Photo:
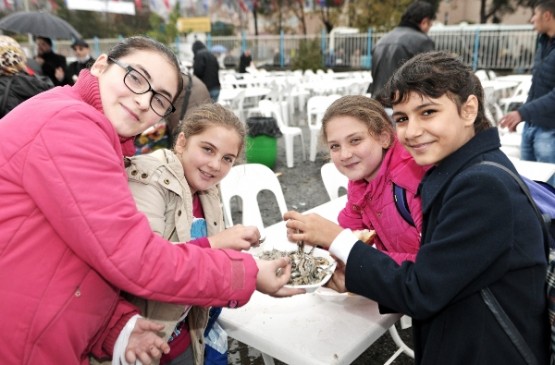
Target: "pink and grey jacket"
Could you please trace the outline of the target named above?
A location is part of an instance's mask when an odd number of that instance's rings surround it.
[[[375,229],[377,236],[374,241],[376,248],[388,254],[398,263],[407,260],[414,261],[420,245],[420,235],[422,227],[422,215],[420,198],[415,196],[419,184],[427,168],[419,166],[396,139],[393,145],[386,153],[376,177],[370,182],[363,180],[349,182],[347,191],[348,199],[346,206],[340,213],[338,217],[339,224],[343,227],[355,230],[362,229]],[[415,226],[410,225],[398,212],[393,195],[393,182],[406,190],[407,201]]]
[[[145,216],[138,211],[128,187],[122,159],[122,144],[110,121],[103,114],[97,79],[84,70],[75,86],[59,87],[43,93],[21,104],[0,120],[0,135],[4,136],[0,149],[0,202],[0,322],[0,356],[3,364],[88,364],[88,353],[101,357],[110,354],[122,324],[121,318],[135,311],[134,307],[120,300],[120,289],[148,299],[193,305],[240,306],[247,302],[255,289],[257,266],[250,255],[228,250],[208,250],[185,244],[172,245],[152,232]]]

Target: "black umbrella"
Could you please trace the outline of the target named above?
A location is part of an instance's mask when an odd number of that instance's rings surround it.
[[[34,35],[57,39],[60,38],[64,39],[69,39],[73,38],[77,39],[81,38],[80,34],[68,23],[64,20],[47,12],[39,11],[40,12],[26,11],[21,11],[6,16],[0,19],[0,29],[18,33],[29,33]]]

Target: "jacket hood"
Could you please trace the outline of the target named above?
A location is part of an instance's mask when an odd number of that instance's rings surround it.
[[[202,41],[201,41],[198,40],[193,43],[192,48],[193,53],[195,54],[199,51],[203,49],[206,49],[206,47]]]

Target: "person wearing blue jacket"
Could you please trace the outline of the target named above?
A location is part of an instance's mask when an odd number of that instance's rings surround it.
[[[313,214],[286,213],[289,240],[321,245],[346,265],[343,271],[336,271],[329,284],[337,290],[359,294],[378,302],[382,308],[412,316],[415,364],[483,365],[498,364],[524,365],[532,363],[547,364],[549,359],[550,332],[545,288],[546,254],[543,239],[542,223],[527,198],[511,175],[500,168],[481,163],[486,160],[502,165],[516,174],[516,169],[501,150],[498,130],[485,118],[484,95],[480,82],[471,69],[455,57],[445,52],[431,52],[417,55],[398,69],[388,84],[387,96],[391,101],[398,139],[419,165],[431,165],[419,186],[418,193],[421,197],[423,218],[421,245],[414,262],[407,261],[397,264],[390,256],[360,241],[354,233]],[[489,288],[535,358],[533,362],[526,361],[489,308],[482,296]]]
[[[535,57],[532,75],[532,82],[526,102],[516,110],[509,113],[500,120],[500,125],[507,128],[511,131],[515,131],[517,126],[521,122],[525,122],[522,135],[521,148],[521,159],[525,160],[555,163],[555,0],[540,0],[535,7],[531,22],[539,34],[538,45]],[[548,182],[555,186],[555,175]]]

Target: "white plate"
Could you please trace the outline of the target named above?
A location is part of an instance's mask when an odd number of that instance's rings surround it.
[[[326,258],[328,265],[322,265],[319,267],[328,267],[328,273],[320,282],[312,284],[300,285],[285,285],[285,287],[292,288],[298,288],[305,289],[306,293],[311,293],[322,286],[326,284],[330,279],[337,265],[337,263],[332,257],[327,250],[315,248],[312,254],[313,256]],[[260,249],[254,256],[257,256],[262,253]],[[306,246],[305,249],[307,251],[311,249],[311,246]],[[294,250],[287,249],[283,250],[289,252]],[[282,248],[279,249],[282,250]]]

